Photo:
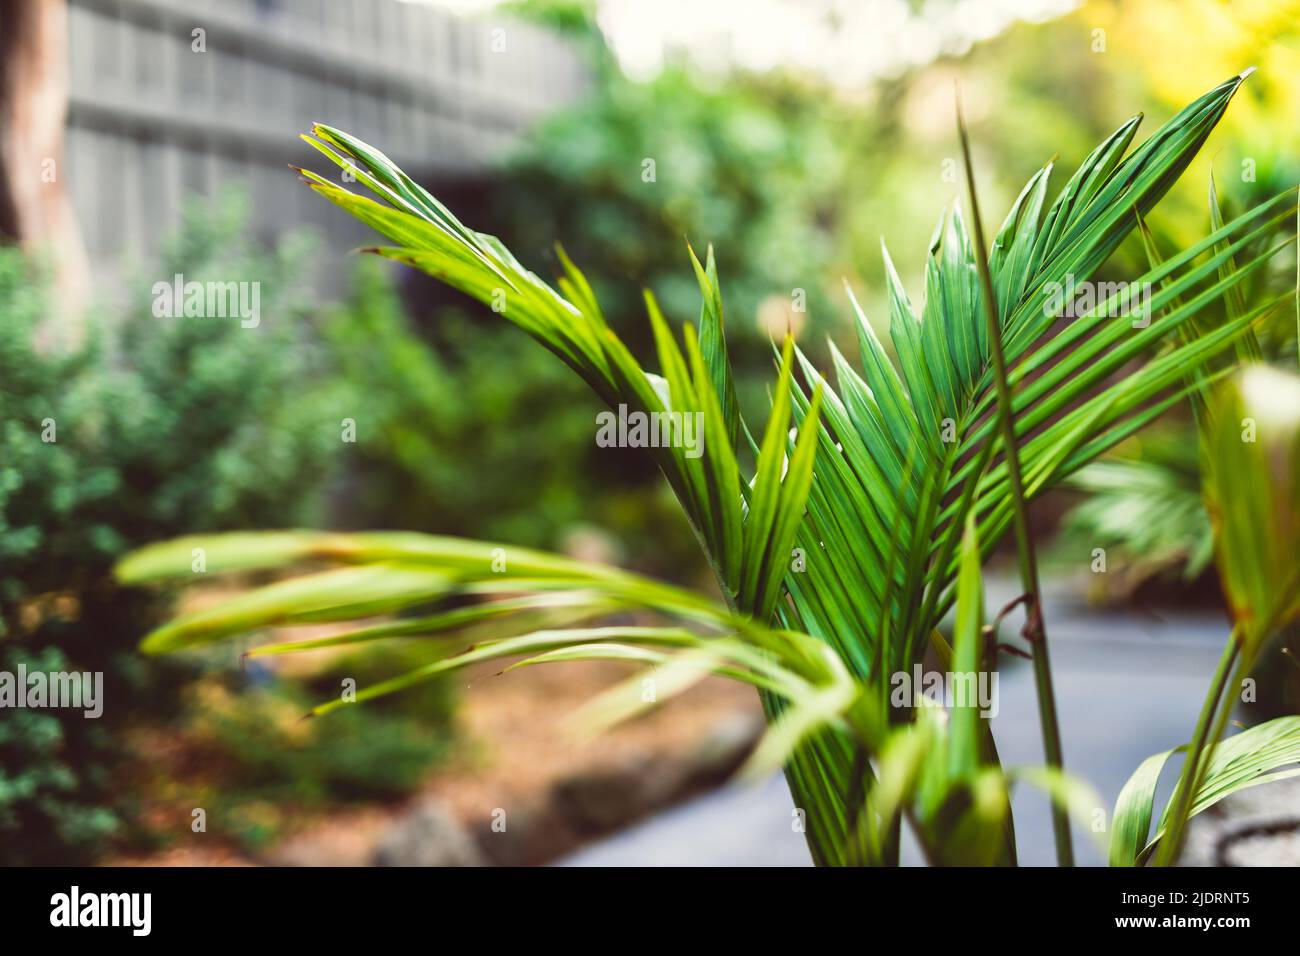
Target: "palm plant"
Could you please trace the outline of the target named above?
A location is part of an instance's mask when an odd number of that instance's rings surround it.
[[[1156,783],[1173,750],[1150,756],[1130,778],[1117,800],[1110,852],[1112,865],[1135,865],[1153,857],[1162,865],[1175,861],[1188,818],[1240,788],[1300,774],[1300,769],[1279,769],[1300,762],[1300,717],[1286,716],[1262,723],[1219,743],[1232,710],[1234,696],[1258,662],[1268,639],[1300,618],[1300,386],[1300,378],[1255,363],[1226,385],[1202,411],[1202,467],[1206,475],[1206,503],[1214,529],[1216,558],[1234,622],[1189,745],[1176,749],[1187,753],[1180,777],[1152,836],[1148,837]]]
[[[1055,547],[1061,553],[1089,554],[1092,548],[1104,548],[1107,554],[1109,578],[1115,557],[1122,566],[1125,592],[1151,578],[1163,575],[1190,583],[1207,570],[1213,559],[1213,535],[1200,490],[1199,455],[1194,430],[1181,428],[1143,437],[1133,447],[1094,463],[1072,476],[1067,486],[1088,495],[1063,516],[1061,539]]]
[[[1201,474],[1197,435],[1204,425],[1206,393],[1200,388],[1192,393],[1193,422],[1173,421],[1134,440],[1117,454],[1087,466],[1069,478],[1067,485],[1089,496],[1064,515],[1062,549],[1085,545],[1116,550],[1132,586],[1161,573],[1191,581],[1204,572],[1213,558],[1213,534],[1200,492]],[[1277,321],[1240,339],[1233,354],[1218,361],[1266,361],[1282,367],[1290,363],[1295,348],[1293,318],[1280,315]],[[1221,313],[1233,318],[1245,313],[1247,302],[1269,294],[1270,288],[1290,284],[1282,270],[1260,274],[1234,287],[1219,303]],[[1208,186],[1209,223],[1216,229],[1224,220],[1213,175]],[[1143,244],[1153,265],[1160,262],[1155,237],[1145,223],[1139,223]],[[1258,251],[1274,243],[1278,236],[1262,235],[1256,241]],[[1190,371],[1187,382],[1201,384],[1203,374],[1197,369]],[[1281,223],[1279,235],[1293,224]],[[1229,271],[1234,267],[1230,259],[1222,268]],[[1196,320],[1204,328],[1206,318]]]
[[[433,603],[432,612],[364,626],[332,638],[259,647],[258,655],[401,636],[448,641],[447,658],[358,694],[358,699],[389,693],[479,659],[526,654],[526,664],[588,658],[629,660],[654,667],[658,701],[712,671],[756,685],[771,724],[753,767],[783,766],[818,864],[897,864],[904,820],[935,863],[1015,863],[1015,840],[1007,793],[1019,778],[1044,786],[1054,796],[1060,861],[1072,862],[1065,812],[1086,790],[1063,774],[1025,505],[1193,393],[1199,394],[1231,371],[1213,362],[1243,341],[1279,298],[1209,328],[1193,319],[1264,264],[1288,240],[1247,256],[1242,250],[1296,213],[1294,189],[1264,202],[1139,277],[1156,288],[1149,327],[1116,318],[1115,296],[1063,324],[1051,285],[1088,281],[1195,157],[1245,76],[1206,92],[1130,153],[1140,116],[1127,121],[1096,148],[1048,206],[1051,163],[1031,177],[985,253],[976,210],[971,229],[956,206],[942,215],[930,245],[922,311],[914,310],[885,251],[894,363],[855,299],[861,370],[830,344],[835,386],[788,339],[780,351],[771,414],[757,437],[740,414],[727,352],[720,284],[711,249],[703,261],[688,251],[702,296],[698,330],[687,323],[680,342],[650,293],[644,297],[662,374],[644,370],[608,324],[587,280],[561,249],[558,290],[525,269],[497,239],[471,230],[376,149],[321,124],[305,139],[375,197],[354,193],[304,169],[309,186],[394,242],[372,253],[417,267],[492,307],[561,358],[609,404],[651,414],[702,414],[705,454],[692,458],[676,447],[650,448],[690,521],[717,578],[722,604],[626,573],[502,545],[405,534],[338,535],[297,532],[198,537],[147,548],[119,566],[122,579],[134,582],[189,575],[194,549],[203,549],[208,571],[276,567],[321,560],[339,567],[273,584],[171,622],[144,640],[146,652],[169,651],[303,620],[355,620]],[[890,675],[909,671],[930,651],[952,672],[971,673],[994,667],[982,610],[979,565],[1013,523],[1018,533],[1048,766],[1031,772],[1003,770],[986,719],[961,705],[946,720],[925,706],[890,706]],[[1208,728],[1170,824],[1177,828],[1222,785]],[[588,627],[603,612],[641,607],[675,619],[670,627]],[[642,706],[628,685],[597,701],[590,714],[598,724],[630,716]],[[1127,796],[1123,830],[1146,849],[1142,791]],[[1164,351],[1115,381],[1115,372],[1159,347]],[[937,628],[956,606],[952,645]],[[752,474],[743,472],[737,450],[754,453]]]

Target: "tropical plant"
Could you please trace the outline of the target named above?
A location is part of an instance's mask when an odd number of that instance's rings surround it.
[[[1300,774],[1300,769],[1279,769],[1300,762],[1300,717],[1286,716],[1262,723],[1219,743],[1232,710],[1232,699],[1260,658],[1268,640],[1300,618],[1300,438],[1300,379],[1257,363],[1225,385],[1203,425],[1203,467],[1206,473],[1206,502],[1215,530],[1216,559],[1234,623],[1189,745],[1176,749],[1187,754],[1176,786],[1152,836],[1148,837],[1157,778],[1174,750],[1151,756],[1140,766],[1119,796],[1114,817],[1110,855],[1112,865],[1134,865],[1154,855],[1164,865],[1176,860],[1188,818],[1241,788]]]
[[[1206,394],[1199,390],[1193,393],[1191,418],[1173,419],[1141,436],[1135,436],[1103,460],[1090,464],[1068,479],[1067,485],[1089,495],[1063,516],[1060,552],[1086,553],[1098,546],[1108,549],[1108,571],[1120,571],[1130,588],[1155,575],[1192,581],[1205,571],[1213,557],[1213,535],[1201,496],[1201,459],[1198,436]],[[1235,357],[1246,362],[1262,359],[1285,368],[1296,351],[1296,324],[1290,315],[1279,315],[1239,341]],[[1264,270],[1241,283],[1209,309],[1219,320],[1237,318],[1246,311],[1247,304],[1277,296],[1297,280],[1289,268]],[[1209,220],[1213,229],[1223,224],[1224,217],[1213,176],[1208,189]],[[1276,243],[1294,224],[1281,222],[1274,233],[1258,236],[1252,248],[1258,252]],[[1160,260],[1155,237],[1144,221],[1141,228],[1143,244],[1153,265]],[[1187,378],[1192,385],[1199,381],[1196,371]],[[1216,322],[1201,316],[1198,323]]]
[[[1199,457],[1195,431],[1165,428],[1127,443],[1129,447],[1076,473],[1067,485],[1088,495],[1063,516],[1060,534],[1053,547],[1062,562],[1086,560],[1097,547],[1105,550],[1107,576],[1121,575],[1125,592],[1151,579],[1164,577],[1193,582],[1210,567],[1213,559],[1213,534],[1200,491]]]
[[[280,582],[178,619],[145,638],[146,652],[172,651],[300,620],[352,620],[434,603],[432,613],[365,626],[329,640],[333,644],[412,635],[454,641],[454,627],[494,625],[513,633],[368,689],[359,699],[392,692],[477,659],[528,653],[547,661],[600,656],[655,665],[659,697],[711,670],[756,684],[772,726],[755,763],[784,765],[816,863],[898,863],[901,822],[907,820],[933,862],[1012,863],[1016,854],[1006,790],[1018,775],[1001,768],[987,723],[960,708],[946,723],[911,701],[890,707],[890,678],[933,652],[956,673],[992,667],[979,598],[978,565],[1012,524],[1018,538],[1048,767],[1027,775],[1054,794],[1059,859],[1073,861],[1064,811],[1079,787],[1064,777],[1025,504],[1183,400],[1229,374],[1211,361],[1243,341],[1280,298],[1210,327],[1192,321],[1205,306],[1228,294],[1291,238],[1247,257],[1244,247],[1297,212],[1292,189],[1243,214],[1138,278],[1154,287],[1152,322],[1143,328],[1115,318],[1120,292],[1065,321],[1051,288],[1088,280],[1148,213],[1197,153],[1246,74],[1208,91],[1129,154],[1140,118],[1130,119],[1095,149],[1048,206],[1049,163],[1028,182],[985,255],[972,184],[972,230],[957,207],[942,215],[927,257],[925,308],[917,315],[885,254],[896,367],[857,304],[861,373],[831,345],[838,390],[787,339],[766,425],[757,439],[740,413],[728,359],[719,279],[711,249],[704,262],[690,254],[702,298],[698,331],[687,323],[680,345],[652,294],[644,297],[662,374],[645,371],[607,324],[590,284],[564,253],[558,291],[524,268],[498,240],[471,230],[378,151],[338,130],[318,125],[307,140],[383,203],[301,170],[311,187],[397,243],[373,252],[421,269],[493,307],[564,360],[609,404],[653,415],[701,414],[705,454],[689,458],[680,447],[651,448],[713,566],[725,606],[613,569],[590,567],[509,546],[412,535],[275,533],[191,538],[146,549],[119,565],[121,579],[133,582],[188,575],[193,547],[205,548],[208,570],[280,567],[311,559],[344,566]],[[634,604],[704,628],[572,627],[598,613]],[[1198,769],[1170,821],[1177,830],[1213,775]],[[633,712],[625,689],[595,709],[602,720]],[[957,621],[951,647],[937,628],[955,604]],[[752,475],[743,473],[735,452],[746,447],[756,456]],[[1197,760],[1217,737],[1199,733],[1192,751]],[[271,645],[256,654],[301,649],[318,642]],[[1131,371],[1125,367],[1163,344],[1166,349]],[[489,600],[466,606],[436,606],[466,596]],[[560,630],[531,631],[539,614]],[[1251,750],[1263,765],[1278,754]]]

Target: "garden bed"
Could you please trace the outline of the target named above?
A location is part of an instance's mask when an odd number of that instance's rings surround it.
[[[757,698],[749,688],[712,678],[642,718],[589,740],[578,740],[563,728],[564,716],[601,690],[628,675],[626,666],[595,663],[564,667],[534,667],[498,676],[499,664],[474,670],[459,690],[456,743],[448,757],[407,800],[338,808],[287,810],[283,839],[253,854],[213,832],[191,833],[186,787],[174,787],[170,799],[152,806],[147,817],[172,836],[171,847],[153,855],[119,857],[114,863],[132,865],[336,865],[473,863],[528,864],[545,863],[591,840],[722,782],[738,766],[763,726]],[[191,757],[183,740],[164,743],[161,736],[142,731],[137,737],[138,751],[166,767],[179,768]],[[505,831],[493,830],[494,811],[504,810]],[[209,819],[221,809],[209,807]]]

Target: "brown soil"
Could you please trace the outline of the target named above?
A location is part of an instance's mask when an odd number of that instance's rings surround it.
[[[333,813],[298,816],[286,837],[262,859],[254,859],[206,835],[192,835],[175,820],[166,829],[185,833],[176,846],[148,857],[113,859],[115,865],[255,865],[259,863],[367,865],[376,839],[415,799],[437,797],[464,823],[475,827],[490,817],[494,808],[529,805],[558,780],[576,771],[613,764],[630,756],[676,754],[690,748],[713,723],[738,714],[758,714],[759,704],[752,688],[712,677],[642,717],[593,739],[578,737],[564,719],[600,691],[634,672],[624,664],[569,663],[530,667],[499,675],[499,663],[464,674],[457,715],[458,738],[453,755],[433,772],[420,793],[399,804],[370,806]],[[154,807],[149,816],[159,820],[175,817],[174,808]],[[154,734],[148,749],[167,745]]]

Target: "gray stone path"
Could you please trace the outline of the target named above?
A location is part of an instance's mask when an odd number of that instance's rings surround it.
[[[1067,591],[1048,589],[1047,621],[1066,764],[1099,791],[1108,812],[1125,781],[1146,755],[1184,743],[1190,735],[1228,630],[1221,617],[1214,615],[1171,615],[1160,619],[1137,612],[1094,612],[1070,602]],[[582,850],[560,863],[575,866],[684,865],[780,866],[810,864],[801,835],[791,830],[792,799],[780,776],[758,787],[726,787]],[[1028,662],[1005,657],[1000,680],[1000,705],[993,729],[1005,765],[1041,764],[1042,758],[1032,674]],[[1041,792],[1025,789],[1013,800],[1021,865],[1053,865],[1054,853],[1048,804]],[[1076,828],[1075,844],[1080,863],[1103,864],[1104,851],[1085,830]],[[990,584],[989,606],[997,609],[1016,593],[1010,584],[997,579]],[[1172,760],[1158,798],[1160,806],[1170,786],[1176,762]],[[905,847],[905,862],[920,862],[914,847]]]

